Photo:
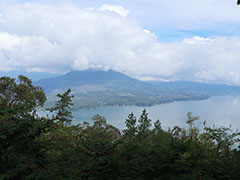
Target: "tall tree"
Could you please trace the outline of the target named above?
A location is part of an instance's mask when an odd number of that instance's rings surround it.
[[[146,109],[144,109],[138,121],[139,125],[138,123],[138,136],[140,140],[140,141],[144,139],[148,134],[150,130],[149,128],[150,128],[152,124],[151,123],[151,119],[148,118],[148,112],[147,114]]]
[[[60,98],[56,103],[54,107],[47,109],[48,110],[51,112],[55,112],[57,113],[55,118],[54,119],[59,121],[63,127],[64,124],[70,124],[72,120],[72,112],[70,111],[69,110],[72,105],[73,107],[72,98],[75,96],[71,95],[70,96],[71,90],[72,89],[68,89],[67,91],[62,94],[57,94],[57,97]]]
[[[134,138],[135,134],[136,136],[137,129],[136,122],[136,118],[133,113],[131,113],[127,116],[129,117],[125,120],[125,124],[127,129],[123,130],[124,135],[131,138]]]

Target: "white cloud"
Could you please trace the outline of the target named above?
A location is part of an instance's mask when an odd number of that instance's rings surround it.
[[[190,44],[208,44],[210,40],[209,38],[200,37],[198,36],[194,36],[193,38],[189,39],[185,39],[184,38],[183,43]]]
[[[5,50],[12,50],[19,47],[24,44],[25,44],[27,40],[28,39],[24,38],[14,35],[8,34],[10,33],[2,32],[4,33],[0,33],[0,49]]]
[[[240,37],[212,37],[206,38],[198,36],[173,43],[160,43],[154,33],[141,27],[137,22],[127,16],[125,18],[106,11],[99,11],[98,8],[92,9],[81,8],[77,4],[67,3],[57,4],[27,3],[25,4],[4,4],[0,5],[0,39],[0,70],[21,70],[41,72],[65,72],[72,69],[82,70],[90,68],[107,69],[117,70],[142,79],[165,79],[169,80],[173,79],[205,81],[230,83],[240,85]],[[108,9],[114,9],[111,4]]]
[[[100,11],[109,11],[114,12],[123,17],[127,17],[129,13],[129,10],[126,9],[121,6],[117,5],[113,5],[105,4],[103,5],[99,8],[97,9]]]

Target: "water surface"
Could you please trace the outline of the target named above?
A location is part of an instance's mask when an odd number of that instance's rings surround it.
[[[202,126],[202,121],[206,120],[208,126],[224,126],[229,127],[230,123],[234,129],[240,128],[240,96],[222,96],[218,97],[213,97],[205,100],[195,101],[183,101],[164,104],[157,105],[149,107],[139,107],[134,106],[116,107],[110,107],[90,109],[82,109],[73,113],[74,119],[74,124],[83,121],[92,122],[91,119],[95,114],[98,114],[105,117],[109,123],[123,130],[125,126],[125,120],[129,113],[133,112],[138,119],[144,108],[146,109],[149,114],[150,119],[154,122],[159,119],[161,122],[164,129],[171,127],[175,125],[184,126],[186,125],[186,116],[188,112],[192,112],[193,116],[200,116],[200,119],[197,124],[198,126]]]

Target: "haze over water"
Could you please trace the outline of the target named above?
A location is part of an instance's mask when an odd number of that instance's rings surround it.
[[[166,129],[169,127],[173,127],[176,125],[182,126],[186,126],[187,113],[192,112],[193,116],[200,116],[200,120],[195,124],[201,128],[204,120],[206,120],[206,125],[212,127],[214,124],[216,127],[223,126],[228,127],[231,123],[232,129],[236,129],[240,127],[240,96],[220,96],[218,97],[213,97],[206,100],[194,101],[183,101],[164,104],[157,105],[149,107],[138,107],[134,106],[116,107],[111,107],[92,109],[82,109],[73,113],[74,119],[74,123],[78,123],[82,121],[92,122],[91,118],[96,114],[106,117],[107,121],[118,128],[123,129],[125,128],[125,120],[129,113],[133,112],[138,119],[143,109],[145,108],[149,114],[150,119],[154,122],[158,119],[160,120],[164,129]]]

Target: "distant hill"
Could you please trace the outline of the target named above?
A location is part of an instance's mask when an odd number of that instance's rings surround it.
[[[224,85],[201,83],[185,81],[168,82],[154,81],[149,81],[149,82],[137,80],[119,72],[110,70],[108,71],[101,71],[87,70],[85,71],[73,71],[61,76],[43,79],[35,82],[33,84],[43,87],[47,93],[48,99],[46,106],[52,106],[56,100],[56,94],[64,91],[68,88],[71,88],[74,95],[74,109],[108,106],[121,106],[126,105],[149,106],[162,103],[166,103],[176,101],[205,99],[212,96],[223,95],[240,95],[240,87]]]
[[[240,86],[227,85],[223,84],[216,84],[204,83],[188,81],[174,81],[170,82],[154,81],[147,81],[150,83],[157,86],[160,86],[169,90],[172,90],[184,93],[185,92],[191,92],[206,93],[210,95],[210,96],[219,95],[235,95],[233,94],[239,95],[240,91]]]
[[[53,73],[41,72],[34,72],[18,71],[10,71],[4,72],[6,71],[0,71],[0,77],[3,76],[7,76],[13,78],[17,78],[20,74],[25,76],[29,78],[33,81],[36,81],[46,78],[59,76],[60,74]]]
[[[61,76],[43,79],[38,81],[34,82],[34,84],[42,87],[48,92],[57,89],[62,89],[79,87],[85,85],[93,85],[108,84],[113,83],[118,84],[133,85],[138,85],[145,84],[144,82],[131,78],[130,77],[119,72],[113,71],[112,70],[106,71],[101,71],[87,70],[85,71],[72,71],[66,74]]]

